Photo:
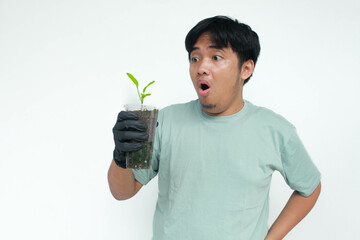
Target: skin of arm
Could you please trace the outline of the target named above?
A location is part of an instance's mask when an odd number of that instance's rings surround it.
[[[143,185],[140,183],[135,179],[131,169],[125,169],[118,167],[115,163],[113,159],[110,166],[110,167],[108,171],[108,181],[110,189],[110,190],[112,194],[116,200],[124,200],[128,199],[132,197],[140,190]]]
[[[282,211],[269,230],[265,240],[280,240],[284,238],[286,234],[298,224],[311,210],[315,204],[320,194],[321,188],[321,181],[317,187],[310,196],[306,197],[302,196],[296,191],[294,191]]]

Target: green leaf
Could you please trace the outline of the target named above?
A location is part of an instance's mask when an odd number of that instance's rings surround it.
[[[127,73],[128,77],[133,81],[137,88],[138,88],[138,82],[134,76],[129,73]]]
[[[156,81],[154,81],[150,82],[143,90],[143,93],[145,93],[146,88],[155,82]]]
[[[142,97],[145,98],[146,96],[150,96],[152,94],[146,94]]]

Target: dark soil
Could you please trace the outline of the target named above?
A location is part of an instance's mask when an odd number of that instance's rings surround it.
[[[151,111],[146,110],[142,111],[129,111],[139,115],[139,121],[145,122],[148,126],[146,132],[149,136],[148,140],[142,143],[142,148],[135,152],[131,152],[126,155],[126,168],[143,169],[149,169],[150,167],[152,157],[153,143],[155,135],[156,128],[157,122],[158,110],[156,109]]]

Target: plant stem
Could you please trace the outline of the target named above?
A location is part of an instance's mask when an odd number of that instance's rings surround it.
[[[137,86],[137,90],[139,98],[141,102],[141,104],[143,104],[143,100],[141,98],[138,87]]]

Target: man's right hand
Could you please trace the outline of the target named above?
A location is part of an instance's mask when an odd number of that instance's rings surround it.
[[[145,133],[147,126],[145,122],[138,121],[138,116],[134,113],[129,112],[125,111],[121,111],[118,115],[116,124],[113,128],[113,133],[114,137],[115,147],[113,154],[114,162],[120,167],[126,169],[125,152],[131,152],[139,150],[142,146],[141,142],[146,141],[149,137],[147,133]]]

